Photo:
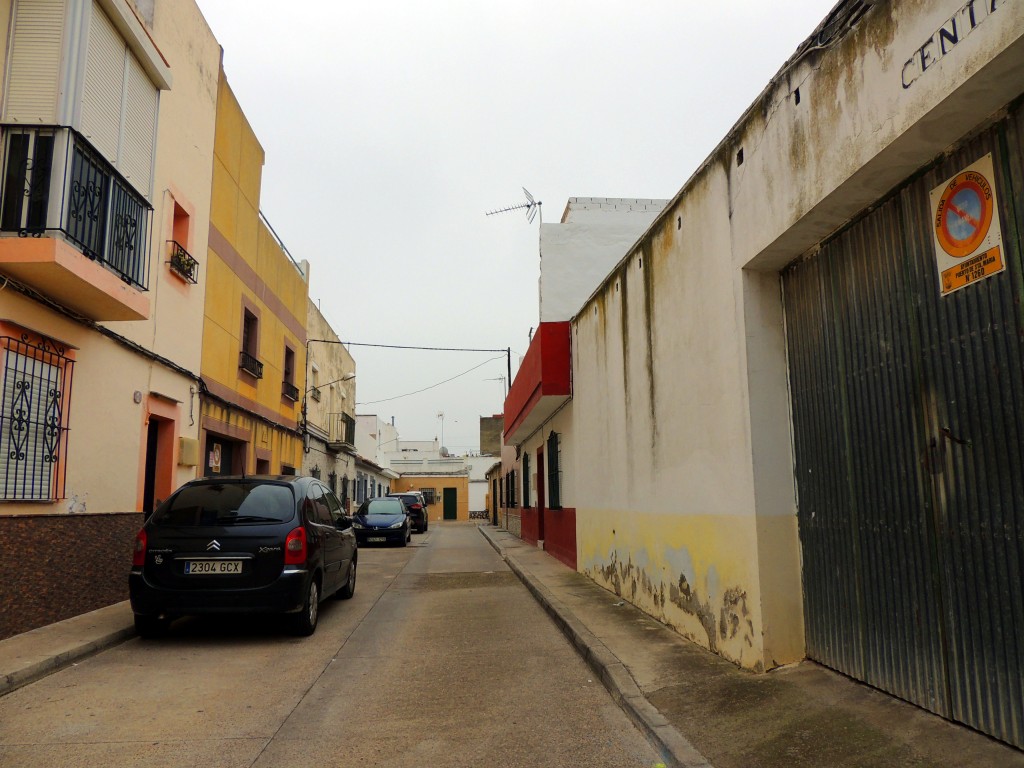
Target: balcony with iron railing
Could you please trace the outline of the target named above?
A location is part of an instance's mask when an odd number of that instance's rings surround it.
[[[314,386],[310,388],[310,395],[313,400],[317,402],[320,402],[322,395],[321,391],[318,387]]]
[[[329,438],[327,442],[328,449],[335,451],[342,451],[353,454],[355,453],[355,431],[356,423],[354,418],[349,413],[330,413],[328,417],[328,428]]]
[[[149,316],[148,283],[149,276],[148,241],[152,208],[143,196],[101,156],[84,137],[67,127],[32,127],[4,125],[2,129],[2,166],[0,176],[0,266],[6,274],[93,320],[138,320]]]
[[[195,285],[198,281],[198,263],[184,247],[175,241],[167,241],[170,249],[170,256],[167,262],[172,272],[176,274],[184,280]]]
[[[257,379],[262,379],[263,375],[263,363],[257,359],[254,355],[242,350],[239,357],[239,368],[246,372]]]
[[[297,386],[292,383],[287,381],[282,381],[282,396],[290,401],[297,402],[299,398],[299,390]]]

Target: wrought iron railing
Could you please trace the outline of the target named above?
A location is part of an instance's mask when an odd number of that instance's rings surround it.
[[[187,281],[193,284],[197,284],[198,274],[198,263],[185,248],[175,241],[172,240],[167,242],[170,247],[170,257],[167,263],[173,271]]]
[[[263,378],[263,363],[259,361],[256,357],[243,350],[240,352],[239,367],[258,379]]]
[[[334,443],[342,443],[350,445],[354,445],[355,441],[355,421],[353,417],[346,413],[333,413],[328,416],[329,422],[329,442]]]
[[[17,233],[23,237],[41,237],[51,233],[60,233],[87,256],[114,272],[127,283],[141,290],[148,290],[148,235],[152,208],[143,196],[102,157],[82,135],[67,127],[31,127],[4,125],[2,184],[0,188],[0,231]]]
[[[0,337],[0,379],[4,383],[0,399],[0,499],[41,501],[64,498],[68,436],[68,417],[74,360],[66,356],[66,350],[47,338],[25,332],[20,338]]]
[[[299,391],[297,386],[287,381],[282,381],[282,395],[287,398],[293,401],[297,401],[299,398]]]
[[[321,390],[317,387],[312,387],[310,390],[310,394],[312,399],[318,402],[321,400]]]

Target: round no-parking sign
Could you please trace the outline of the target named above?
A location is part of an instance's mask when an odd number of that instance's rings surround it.
[[[991,153],[931,191],[936,253],[942,295],[947,295],[973,282],[996,274],[1004,269],[1001,250],[1001,236],[995,191],[993,185],[993,167]]]

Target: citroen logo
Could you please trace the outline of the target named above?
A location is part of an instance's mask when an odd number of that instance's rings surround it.
[[[216,551],[220,551],[221,547],[220,543],[215,539],[207,545],[206,550],[208,551],[212,550]]]

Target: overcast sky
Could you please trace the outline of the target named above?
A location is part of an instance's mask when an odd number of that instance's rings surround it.
[[[197,0],[222,48],[227,78],[266,153],[260,207],[295,258],[312,263],[309,293],[342,340],[372,344],[513,350],[513,374],[538,318],[538,222],[528,223],[523,210],[486,217],[486,211],[523,203],[523,186],[543,203],[543,220],[557,223],[570,196],[672,198],[784,63],[829,11],[836,0],[684,0],[499,2],[480,0],[425,2],[310,0],[284,8],[279,0]],[[394,419],[403,440],[440,439],[456,454],[479,449],[479,417],[502,412],[506,363],[503,353],[402,351],[352,346],[357,366],[357,411]],[[416,393],[465,372],[449,383]]]

